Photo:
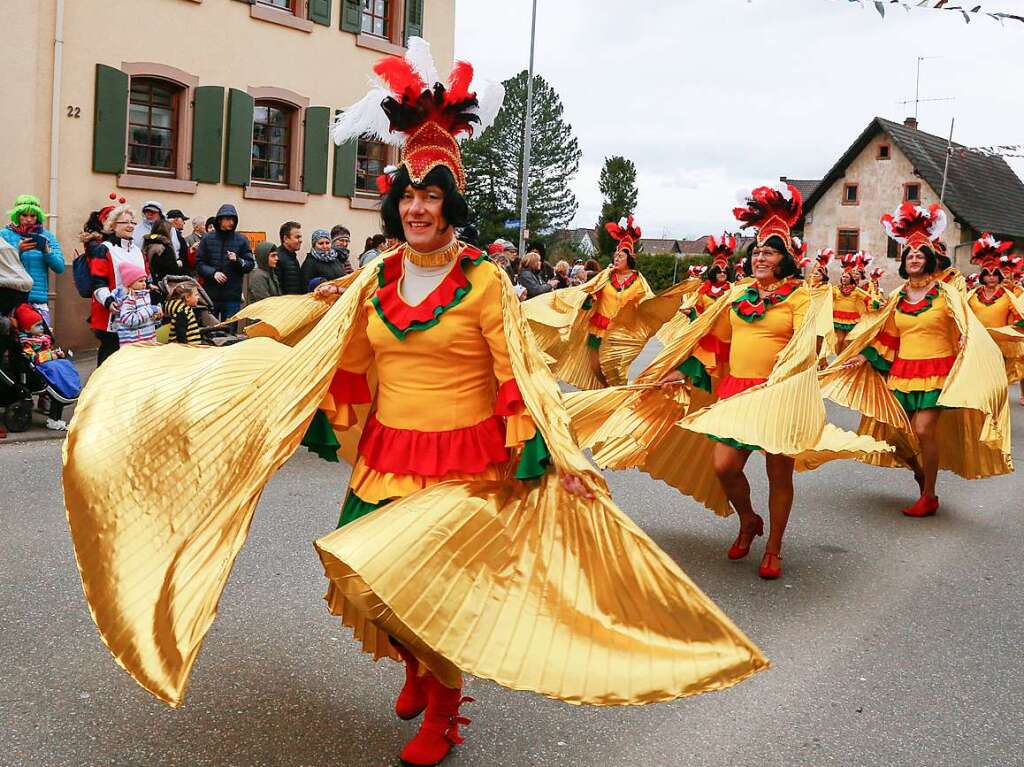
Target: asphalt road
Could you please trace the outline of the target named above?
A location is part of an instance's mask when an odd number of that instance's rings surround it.
[[[775,667],[728,691],[668,704],[628,709],[584,709],[470,680],[467,691],[478,700],[466,712],[474,721],[449,765],[562,766],[618,765],[757,766],[779,765],[1000,766],[1024,764],[1024,681],[1021,547],[1024,542],[1024,480],[1020,475],[973,482],[940,475],[941,510],[934,519],[908,520],[896,511],[915,489],[911,476],[844,461],[797,478],[797,500],[786,543],[784,580],[770,583],[757,579],[760,548],[744,563],[727,562],[725,552],[735,533],[733,520],[721,520],[674,491],[634,471],[609,476],[617,501],[761,647]],[[415,726],[396,719],[389,711],[402,678],[396,664],[372,664],[327,613],[321,599],[325,584],[311,541],[333,527],[348,471],[299,454],[269,484],[197,665],[184,707],[174,711],[142,692],[114,662],[100,641],[83,601],[61,503],[58,441],[0,446],[0,765],[197,765],[366,767],[391,764]],[[1013,405],[1013,433],[1017,463],[1024,466],[1024,408]],[[749,473],[756,493],[765,491],[762,459],[755,457]]]

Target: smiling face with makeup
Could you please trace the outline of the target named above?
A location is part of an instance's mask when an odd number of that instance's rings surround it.
[[[405,189],[398,203],[398,209],[406,241],[414,250],[425,253],[440,249],[452,241],[453,231],[443,212],[445,193],[439,186],[429,185],[423,188],[418,188],[410,184]]]
[[[777,270],[783,258],[783,253],[775,248],[765,244],[754,249],[751,256],[752,276],[760,282],[770,283],[777,280]]]

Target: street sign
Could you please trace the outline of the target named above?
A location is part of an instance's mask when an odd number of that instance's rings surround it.
[[[522,223],[521,220],[506,220],[504,223],[504,227],[508,229],[516,229],[520,228]]]

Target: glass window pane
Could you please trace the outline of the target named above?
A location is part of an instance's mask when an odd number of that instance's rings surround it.
[[[375,18],[373,24],[373,34],[380,36],[383,36],[384,30],[383,20],[379,18]]]
[[[375,0],[374,12],[376,16],[383,17],[385,14],[385,0]]]
[[[283,163],[287,161],[287,147],[279,145],[271,145],[269,148],[269,159],[274,162]]]
[[[172,106],[173,98],[173,94],[169,91],[164,89],[154,88],[153,92],[152,103],[157,106],[168,108]]]
[[[132,103],[129,109],[129,123],[134,124],[139,124],[143,125],[148,124],[149,118],[149,109],[145,106],[139,105]]]
[[[152,160],[151,164],[157,167],[171,170],[171,160],[172,154],[170,149],[153,149],[152,152]]]
[[[129,144],[149,144],[149,129],[144,126],[139,127],[132,126],[129,132]]]
[[[172,147],[172,134],[170,130],[157,128],[152,128],[150,131],[150,142],[153,146],[164,147]]]
[[[164,128],[171,128],[173,124],[173,112],[169,110],[160,108],[153,108],[151,120],[153,126]]]
[[[138,166],[149,165],[149,151],[146,147],[130,146],[128,156],[128,164],[131,165]]]
[[[268,121],[268,107],[264,106],[256,106],[254,109],[254,122],[267,123]]]

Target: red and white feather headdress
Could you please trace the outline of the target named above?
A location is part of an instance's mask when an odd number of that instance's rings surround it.
[[[623,251],[635,256],[635,248],[636,242],[641,238],[641,231],[639,227],[634,225],[633,215],[631,215],[618,223],[614,222],[608,222],[604,225],[609,234],[617,243],[616,252]]]
[[[874,259],[871,255],[863,251],[844,255],[840,258],[840,263],[844,273],[852,273],[859,270],[864,270]]]
[[[869,279],[873,282],[877,283],[885,273],[884,269],[880,267],[874,267],[868,274]]]
[[[708,271],[708,267],[704,265],[691,265],[689,268],[689,276],[692,278],[701,278]]]
[[[945,213],[937,202],[928,207],[919,206],[908,202],[903,204],[892,214],[883,215],[881,221],[889,237],[898,243],[906,246],[914,251],[926,246],[937,248],[937,242],[947,227],[947,218]]]
[[[713,235],[708,236],[704,251],[711,256],[711,268],[717,267],[724,270],[729,267],[730,260],[734,254],[736,249],[736,236],[724,233],[718,241]]]
[[[387,56],[374,66],[375,78],[371,89],[365,97],[345,110],[336,120],[333,130],[334,142],[339,145],[353,138],[363,137],[403,148],[401,164],[405,166],[414,183],[421,183],[430,170],[440,165],[450,168],[459,190],[465,191],[466,180],[458,141],[483,132],[494,120],[504,98],[504,88],[500,84],[488,82],[476,83],[472,64],[457,61],[446,83],[441,82],[427,42],[420,37],[410,37],[405,57]],[[385,181],[379,188],[389,188]]]
[[[825,248],[817,251],[815,259],[820,267],[827,270],[829,265],[835,256],[834,250],[830,248]]]
[[[971,263],[978,265],[984,270],[993,272],[998,271],[1004,275],[1012,269],[1012,263],[1008,253],[1013,246],[1013,241],[999,241],[986,231],[973,245]]]
[[[741,198],[745,206],[734,208],[733,213],[743,228],[755,227],[757,245],[762,247],[770,237],[777,236],[781,238],[786,247],[795,258],[799,258],[806,250],[806,246],[796,237],[792,236],[792,230],[800,219],[803,212],[803,202],[801,193],[793,184],[782,183],[775,186],[760,186]]]

